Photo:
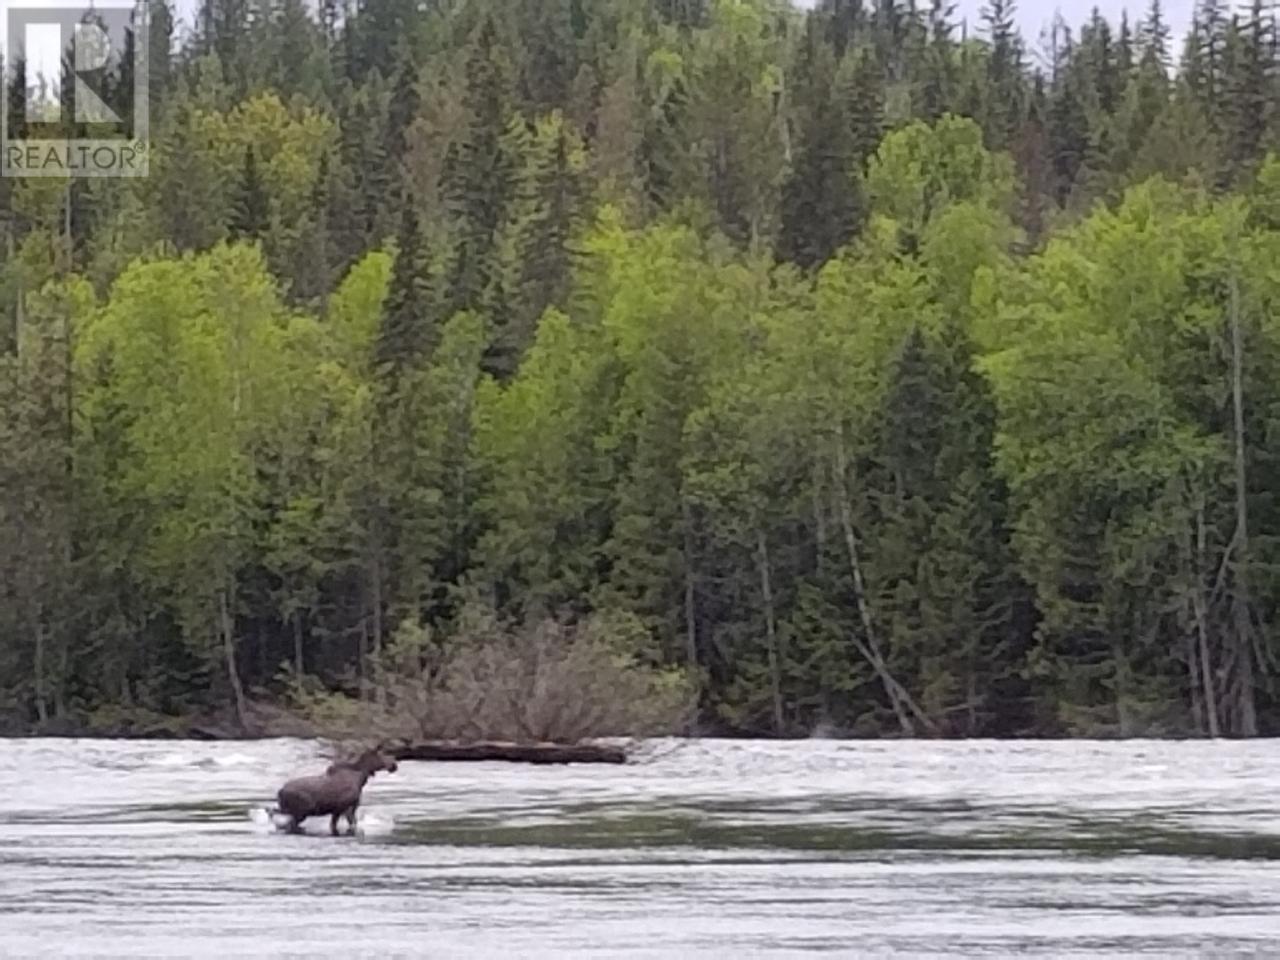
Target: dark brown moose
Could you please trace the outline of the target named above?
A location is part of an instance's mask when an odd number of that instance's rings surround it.
[[[377,750],[367,750],[355,760],[331,764],[324,775],[298,778],[288,782],[278,791],[278,812],[290,818],[286,829],[295,832],[308,817],[330,816],[331,834],[338,835],[339,820],[346,817],[349,832],[354,832],[356,812],[360,803],[362,790],[371,776],[380,771],[396,772],[397,763]]]

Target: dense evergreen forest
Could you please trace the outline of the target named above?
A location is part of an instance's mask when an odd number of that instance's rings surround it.
[[[148,180],[0,179],[0,721],[15,729],[92,725],[110,718],[243,710],[304,677],[350,693],[406,635],[445,641],[479,608],[495,623],[608,622],[616,658],[679,673],[696,689],[700,729],[784,735],[1250,735],[1280,730],[1280,162],[1280,40],[1274,3],[1202,0],[1187,41],[1175,51],[1158,0],[1135,22],[1062,22],[1034,42],[1016,34],[1012,0],[991,0],[981,24],[962,25],[946,0],[826,0],[810,12],[780,0],[328,0],[206,0],[189,35],[153,0],[149,43],[153,150]]]

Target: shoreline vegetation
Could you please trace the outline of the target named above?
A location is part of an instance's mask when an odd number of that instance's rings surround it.
[[[1018,36],[1012,0],[989,0],[981,24],[967,30],[947,2],[824,0],[805,10],[783,0],[371,0],[357,4],[202,0],[193,24],[177,24],[167,0],[151,0],[149,29],[151,174],[145,179],[0,178],[0,731],[249,734],[256,729],[402,741],[536,742],[699,733],[778,737],[1245,737],[1280,734],[1280,39],[1274,3],[1200,0],[1183,49],[1174,48],[1159,0],[1131,20],[1057,20],[1041,45]],[[10,127],[49,140],[92,132],[28,121],[15,101]],[[127,65],[105,71],[107,100],[135,89]]]

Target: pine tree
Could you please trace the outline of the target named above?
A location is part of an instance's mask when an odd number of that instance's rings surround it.
[[[575,264],[574,247],[581,229],[584,194],[580,157],[564,122],[554,117],[530,156],[528,209],[520,211],[518,220],[511,225],[512,242],[509,252],[516,257],[509,291],[512,306],[505,329],[496,331],[488,368],[504,379],[510,379],[535,336],[537,324],[549,308],[567,308]]]
[[[865,13],[862,0],[821,0],[820,5],[810,19],[820,23],[823,36],[833,49],[837,59],[842,59],[865,27]]]
[[[301,235],[296,246],[296,261],[293,269],[294,281],[290,289],[297,302],[323,304],[334,286],[334,265],[335,253],[330,235],[331,190],[330,155],[327,151],[321,157],[307,205],[307,213],[300,227]]]
[[[651,215],[669,210],[688,194],[691,183],[695,178],[691,171],[689,116],[690,103],[686,80],[680,73],[648,78],[650,89],[646,123],[644,127],[639,152],[646,193]],[[654,69],[656,74],[666,69],[665,64]]]
[[[1084,59],[1078,56],[1068,36],[1064,42],[1064,66],[1055,81],[1051,96],[1049,134],[1051,157],[1057,180],[1058,201],[1062,204],[1083,179],[1083,170],[1089,157],[1092,131],[1091,117],[1096,96]]]
[[[988,141],[993,148],[1004,149],[1011,144],[1022,119],[1024,105],[1023,64],[1023,49],[1016,27],[1016,0],[990,0],[981,13],[989,35],[990,51],[987,72],[987,79],[991,99],[987,129]]]
[[[830,44],[822,36],[818,25],[812,18],[807,27],[804,50],[795,84],[798,124],[793,167],[783,190],[781,225],[777,255],[808,270],[821,266],[852,238],[859,226],[861,200],[858,191],[858,157],[851,122],[841,104],[830,95],[837,82],[835,54]]]
[[[418,116],[421,103],[419,91],[419,73],[411,57],[405,56],[400,63],[388,104],[384,153],[387,160],[388,189],[394,196],[404,197],[406,193],[405,176],[405,167],[410,158],[409,130]]]
[[[1248,169],[1258,160],[1268,127],[1277,110],[1274,100],[1277,65],[1274,55],[1276,40],[1276,23],[1264,0],[1252,0],[1248,20],[1242,25],[1233,20],[1228,43],[1228,73],[1225,80],[1231,111],[1226,160],[1237,175]]]
[[[855,174],[860,175],[866,162],[880,146],[887,127],[885,94],[879,74],[879,69],[870,49],[861,46],[846,57],[841,66],[837,89],[847,111],[847,121],[851,137],[851,147]]]
[[[705,26],[709,18],[709,0],[654,0],[657,12],[662,19],[685,30],[689,30]]]
[[[392,65],[413,56],[412,41],[420,15],[415,0],[380,0],[374,2],[359,4],[359,15],[343,17],[348,77],[357,84],[363,83],[375,71],[386,77],[394,69]]]
[[[149,101],[153,112],[158,113],[157,106],[163,109],[164,97],[172,91],[173,73],[173,42],[174,20],[169,0],[155,0],[148,5],[148,46],[147,50],[148,66]]]
[[[507,133],[512,114],[509,66],[499,41],[496,23],[490,16],[482,23],[469,53],[465,99],[467,124],[446,189],[457,232],[447,299],[449,313],[485,309],[491,286],[498,275],[497,241],[500,229],[507,220],[520,157],[512,156]]]
[[[592,172],[602,201],[618,204],[634,213],[642,207],[643,183],[639,162],[644,131],[635,38],[626,38],[616,56],[615,77],[603,90],[595,120],[595,135],[591,153]]]
[[[574,81],[579,71],[578,53],[574,25],[574,0],[528,0],[517,6],[517,15],[520,19],[524,53],[521,69],[520,87],[523,99],[533,114],[544,114],[556,110],[568,110]]]
[[[201,51],[216,56],[221,65],[223,75],[236,95],[243,96],[248,92],[252,52],[250,48],[252,39],[249,0],[202,0],[199,15],[199,43]]]
[[[261,238],[269,223],[269,201],[266,189],[258,169],[258,163],[254,147],[250,145],[245,148],[243,164],[229,223],[229,235],[236,240],[253,240]]]
[[[870,28],[871,42],[868,46],[874,51],[876,61],[881,70],[885,82],[891,86],[904,80],[904,58],[911,24],[908,10],[902,0],[875,0],[872,6]]]
[[[195,109],[183,92],[178,92],[168,111],[156,151],[155,166],[151,181],[154,215],[159,233],[179,250],[198,250],[205,249],[223,238],[227,214],[219,169],[208,145],[195,129]]]
[[[351,165],[353,152],[345,136],[338,146],[324,154],[326,178],[324,187],[325,201],[323,224],[331,254],[331,266],[335,280],[341,279],[367,249],[368,237],[357,176]],[[360,162],[357,153],[354,162]]]
[[[1227,88],[1225,67],[1228,37],[1231,23],[1228,0],[1200,0],[1188,39],[1188,53],[1184,69],[1192,88],[1200,99],[1203,107],[1217,123],[1226,106],[1223,101]]]
[[[927,119],[937,119],[951,110],[955,95],[955,45],[953,37],[953,23],[956,5],[948,0],[932,0],[929,16],[928,40],[921,69],[920,114]]]
[[[396,191],[398,158],[388,152],[387,126],[390,95],[376,70],[358,90],[347,85],[340,100],[339,115],[341,136],[340,151],[342,172],[349,178],[352,193],[349,212],[354,216],[345,228],[351,232],[351,242],[358,251],[383,242],[393,233],[400,198]]]
[[[1138,43],[1143,63],[1152,62],[1160,66],[1163,70],[1167,71],[1171,58],[1170,44],[1171,30],[1165,18],[1164,9],[1162,0],[1150,0],[1148,11],[1138,30]]]
[[[400,227],[397,237],[397,252],[376,345],[376,362],[384,374],[393,376],[406,369],[418,369],[429,359],[438,339],[435,305],[430,276],[431,267],[426,243],[413,203],[407,201],[402,206]]]
[[[300,93],[319,95],[322,77],[316,75],[318,53],[324,40],[311,16],[304,0],[277,0],[273,4],[271,24],[272,42],[270,51],[273,56],[270,74],[276,87],[284,94]]]

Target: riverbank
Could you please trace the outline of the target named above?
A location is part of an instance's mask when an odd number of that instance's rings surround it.
[[[285,737],[318,737],[314,727],[282,707],[261,702],[251,702],[246,709],[246,724],[241,724],[232,710],[179,714],[164,714],[146,710],[119,708],[103,708],[91,713],[52,718],[44,723],[24,723],[12,718],[0,718],[0,739],[39,738],[63,738],[117,740],[255,741]]]
[[[279,707],[264,709],[256,705],[250,712],[259,719],[249,730],[239,727],[233,712],[180,716],[154,715],[102,720],[64,718],[41,725],[0,724],[0,740],[51,739],[150,741],[255,742],[284,738],[323,740],[366,740],[410,744],[414,742],[399,736],[386,737],[373,729],[364,734],[355,731],[327,732]],[[894,729],[874,732],[822,730],[770,737],[715,725],[696,725],[680,737],[692,741],[714,740],[789,743],[828,741],[859,743],[896,742],[987,742],[1006,743],[1027,742],[1060,743],[1157,742],[1163,743],[1196,742],[1209,739],[1182,731],[1154,729],[1122,734],[1114,730],[1092,730],[1073,733],[1024,731],[1005,736],[967,737],[906,736]],[[420,742],[425,759],[449,759],[443,756],[451,747],[438,748],[442,744],[473,750],[477,744],[496,742],[492,737],[464,739],[425,739]],[[563,747],[594,739],[586,736],[579,740],[559,742]],[[630,739],[624,734],[599,739]],[[1272,739],[1272,735],[1264,732],[1257,740]],[[433,751],[442,755],[426,756]]]

